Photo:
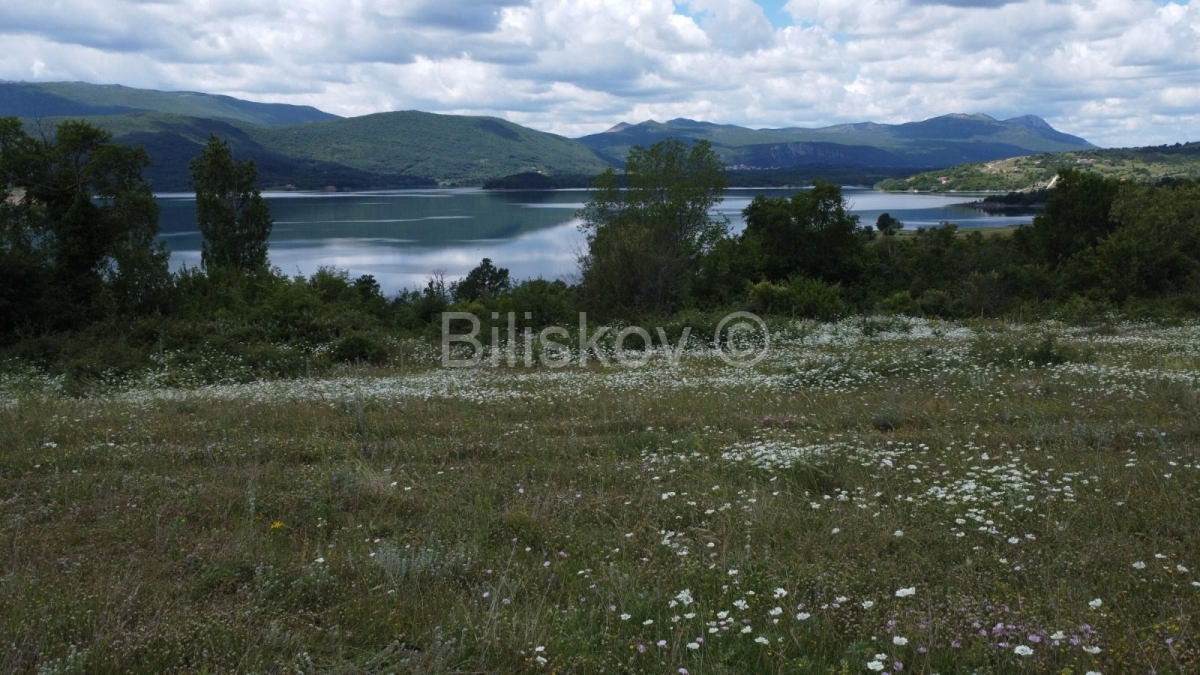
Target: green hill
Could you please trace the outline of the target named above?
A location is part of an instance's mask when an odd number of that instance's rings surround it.
[[[537,171],[554,176],[596,175],[609,166],[588,149],[570,139],[543,133],[495,118],[442,115],[414,112],[398,112],[298,125],[264,126],[158,113],[140,113],[89,117],[85,119],[112,132],[116,141],[145,148],[155,163],[146,173],[158,191],[188,190],[189,161],[199,153],[211,132],[229,141],[237,157],[252,157],[258,165],[261,183],[266,186],[291,186],[302,189],[319,189],[331,185],[339,189],[393,188],[437,185],[478,185],[492,179],[523,172]],[[52,126],[66,117],[26,120],[27,126]]]
[[[917,191],[940,192],[963,191],[1024,191],[1046,186],[1063,166],[1072,167],[1119,179],[1143,181],[1154,181],[1170,178],[1200,179],[1200,141],[1183,144],[1135,148],[1094,149],[1071,152],[1049,153],[1012,158],[1000,161],[966,164],[936,171],[920,173],[906,178],[884,180],[876,185],[877,189],[888,191]]]
[[[260,185],[266,188],[321,189],[331,186],[341,189],[373,189],[434,186],[437,182],[424,176],[374,172],[337,162],[295,157],[263,145],[246,131],[255,127],[216,120],[157,113],[136,113],[82,118],[111,132],[117,142],[146,149],[153,163],[144,173],[157,192],[189,191],[190,161],[201,152],[211,133],[228,141],[237,157],[254,159],[257,167]],[[26,127],[52,129],[58,122],[79,117],[50,117],[25,120]]]
[[[0,116],[21,116],[28,126],[46,128],[63,119],[84,118],[111,131],[117,141],[146,148],[154,164],[146,173],[158,191],[187,190],[188,162],[199,153],[211,132],[229,140],[238,156],[255,158],[264,187],[363,189],[441,185],[480,185],[503,177],[545,175],[551,184],[581,182],[611,166],[621,166],[632,145],[648,146],[666,138],[711,142],[730,170],[733,184],[761,182],[794,184],[821,177],[859,184],[930,169],[1053,151],[1093,151],[1088,141],[1056,131],[1038,117],[1027,116],[1000,121],[984,115],[952,115],[898,125],[863,123],[820,128],[753,129],[684,119],[618,125],[609,131],[575,140],[526,128],[498,118],[444,115],[412,111],[381,113],[345,119],[309,107],[260,103],[194,92],[169,92],[73,82],[33,83],[0,81]]]
[[[455,116],[416,112],[383,113],[345,119],[308,107],[249,102],[229,97],[189,92],[167,92],[81,83],[17,83],[0,81],[0,115],[21,117],[28,128],[50,131],[63,119],[85,119],[112,132],[116,141],[146,148],[154,164],[146,173],[157,191],[188,190],[189,160],[199,154],[210,132],[229,140],[237,156],[255,159],[262,185],[271,187],[360,189],[469,184],[476,185],[511,174],[538,172],[555,176],[594,176],[610,165],[575,140],[536,131],[497,118]]]
[[[376,114],[321,123],[280,127],[245,127],[248,135],[264,146],[293,157],[339,163],[369,172],[430,177],[449,184],[480,184],[492,178],[533,171],[554,175],[597,174],[609,166],[587,148],[571,139],[530,129],[498,118],[446,115],[411,111]]]
[[[252,102],[231,97],[193,92],[170,92],[132,88],[119,85],[100,85],[78,82],[29,83],[0,81],[0,115],[34,118],[55,117],[87,117],[117,115],[139,112],[158,112],[189,117],[207,118],[261,125],[297,124],[335,119],[340,117],[308,106]]]
[[[860,166],[876,168],[936,168],[974,161],[984,161],[1039,152],[1085,149],[1095,147],[1083,139],[1056,131],[1041,118],[1026,116],[1002,121],[978,115],[948,115],[918,122],[892,125],[870,123],[848,124],[822,128],[750,129],[732,125],[721,125],[685,119],[677,119],[662,123],[650,121],[634,125],[622,123],[605,132],[578,139],[610,162],[619,163],[633,145],[645,146],[668,137],[694,141],[708,140],[731,168],[737,170],[762,170],[806,166]]]

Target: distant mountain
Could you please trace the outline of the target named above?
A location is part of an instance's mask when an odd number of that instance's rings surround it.
[[[255,159],[262,185],[272,187],[360,189],[436,185],[477,185],[514,175],[506,184],[524,184],[546,175],[548,184],[577,183],[610,167],[622,167],[630,148],[676,137],[689,142],[708,140],[735,174],[734,183],[760,180],[788,185],[824,176],[859,183],[931,169],[1037,153],[1094,148],[1088,141],[1056,131],[1041,118],[1026,116],[1000,121],[984,115],[951,115],[894,126],[867,122],[822,128],[755,129],[680,118],[666,122],[618,123],[606,132],[575,140],[530,129],[498,118],[445,115],[411,111],[342,118],[310,107],[262,103],[194,92],[169,92],[73,82],[36,83],[0,81],[0,116],[20,116],[28,128],[51,128],[61,119],[84,118],[111,131],[116,141],[146,148],[154,164],[146,173],[157,191],[188,190],[189,165],[212,133],[229,140],[237,156]]]
[[[237,158],[253,158],[258,166],[261,185],[315,190],[331,185],[340,189],[375,189],[438,185],[478,185],[495,178],[532,171],[558,176],[583,174],[595,176],[609,166],[583,145],[566,138],[529,129],[497,118],[442,115],[414,112],[395,112],[295,125],[265,126],[159,113],[141,113],[85,117],[91,122],[112,132],[116,141],[146,148],[154,164],[145,172],[157,191],[187,191],[190,160],[200,153],[211,132],[229,141]],[[52,126],[67,117],[25,119],[26,126]]]
[[[982,114],[969,115],[951,114],[918,122],[890,125],[867,122],[812,129],[800,128],[756,129],[677,118],[664,123],[649,121],[638,124],[620,123],[608,131],[577,139],[610,162],[620,163],[633,145],[645,146],[667,138],[677,138],[690,142],[708,140],[731,169],[777,169],[826,165],[889,168],[893,167],[934,168],[969,162],[987,161],[1034,153],[1086,149],[1096,147],[1083,139],[1056,131],[1042,119],[1031,115],[1001,121]]]
[[[28,128],[51,128],[61,120],[83,118],[112,132],[116,141],[145,148],[154,163],[145,173],[158,191],[187,191],[190,160],[200,153],[211,132],[229,141],[237,158],[254,158],[262,185],[272,187],[360,189],[482,183],[505,175],[533,171],[557,176],[600,173],[609,165],[577,142],[494,118],[454,116],[414,112],[385,113],[346,119],[309,107],[258,103],[228,97],[189,92],[167,92],[81,83],[0,83],[0,116],[20,116]]]
[[[0,81],[0,114],[26,118],[49,117],[84,117],[105,116],[144,112],[158,112],[190,117],[205,118],[260,125],[295,124],[340,119],[335,115],[307,106],[252,102],[231,97],[193,92],[170,92],[132,88],[119,85],[100,85],[78,82],[29,83]]]

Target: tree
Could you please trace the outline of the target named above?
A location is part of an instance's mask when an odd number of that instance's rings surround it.
[[[903,222],[892,216],[888,213],[883,213],[878,218],[876,224],[876,229],[885,236],[893,236],[899,232],[904,226]]]
[[[1123,301],[1130,297],[1151,297],[1166,296],[1182,292],[1190,286],[1200,289],[1200,184],[1177,183],[1166,187],[1153,188],[1145,185],[1123,185],[1113,203],[1111,216],[1118,225],[1116,230],[1089,249],[1076,256],[1064,270],[1068,282],[1075,290],[1102,293],[1112,300]]]
[[[797,274],[831,283],[848,283],[856,280],[864,264],[865,237],[858,227],[858,216],[850,214],[839,186],[816,180],[811,190],[797,191],[792,198],[757,196],[743,212],[747,224],[743,238],[758,240],[763,256],[763,271],[768,281],[779,282]]]
[[[627,188],[622,190],[616,174],[609,169],[596,180],[590,200],[581,212],[581,231],[586,235],[588,250],[581,258],[584,303],[603,313],[668,313],[681,307],[688,301],[692,277],[698,270],[702,256],[728,233],[728,219],[712,216],[710,210],[720,202],[727,182],[723,165],[707,140],[690,146],[673,139],[658,142],[648,149],[634,147],[628,155],[625,173]]]
[[[224,269],[247,273],[261,272],[267,270],[267,246],[273,223],[268,205],[258,190],[256,170],[253,160],[235,162],[229,144],[211,134],[209,141],[203,152],[191,162],[191,184],[196,193],[196,208],[199,227],[204,239],[201,255],[202,265],[207,270]]]
[[[1112,233],[1118,227],[1109,215],[1121,184],[1117,180],[1083,172],[1075,169],[1060,169],[1054,188],[1047,195],[1045,210],[1036,216],[1031,227],[1021,229],[1018,242],[1052,268],[1061,269],[1073,256],[1093,246],[1101,239]]]
[[[490,258],[484,258],[480,264],[469,272],[463,279],[451,285],[451,294],[458,300],[472,301],[483,298],[494,298],[510,290],[511,286],[508,268],[495,268]]]
[[[727,237],[720,240],[704,257],[693,290],[697,305],[711,307],[727,307],[738,303],[745,298],[747,290],[752,284],[761,280],[764,256],[757,239]]]
[[[159,209],[148,184],[140,173],[150,162],[144,150],[113,144],[109,133],[82,121],[66,121],[58,125],[53,134],[30,138],[16,118],[0,119],[0,183],[5,203],[0,216],[0,283],[8,292],[0,294],[0,330],[7,332],[19,326],[54,330],[74,327],[107,315],[146,312],[160,305],[169,282],[167,269],[168,251],[157,239]],[[14,204],[8,190],[21,191]]]

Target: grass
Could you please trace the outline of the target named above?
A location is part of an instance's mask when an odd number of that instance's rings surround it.
[[[173,388],[153,384],[189,380],[170,373],[70,398],[57,380],[11,369],[0,380],[0,670],[7,672],[466,672],[651,673],[914,672],[1194,672],[1200,665],[1200,457],[1200,326],[954,324],[902,319],[854,319],[835,324],[776,324],[770,355],[751,369],[733,369],[696,344],[673,370],[661,357],[634,371],[614,366],[444,369],[425,363],[346,369],[328,378]]]

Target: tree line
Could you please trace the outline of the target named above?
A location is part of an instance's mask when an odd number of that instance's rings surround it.
[[[612,317],[644,312],[661,315],[685,310],[742,306],[762,312],[817,318],[876,311],[956,317],[1019,315],[1035,317],[1067,312],[1098,315],[1111,311],[1153,315],[1193,313],[1200,309],[1200,184],[1194,181],[1165,181],[1153,186],[1110,179],[1069,168],[1060,169],[1057,187],[1044,196],[1045,210],[1010,236],[961,231],[951,222],[899,236],[905,224],[884,213],[872,227],[851,213],[839,187],[821,180],[788,198],[759,196],[744,210],[745,230],[734,237],[726,222],[709,214],[725,186],[720,164],[710,147],[666,141],[649,150],[634,149],[627,169],[629,190],[616,191],[612,172],[601,178],[583,215],[589,250],[583,261],[581,303]]]
[[[386,361],[404,357],[402,336],[433,338],[444,310],[472,311],[482,318],[515,311],[522,326],[574,325],[581,310],[602,321],[705,324],[733,309],[797,318],[832,319],[856,313],[897,313],[951,318],[996,316],[1089,318],[1117,312],[1130,316],[1195,315],[1200,309],[1200,184],[1188,180],[1158,185],[1124,183],[1064,168],[1040,215],[1008,236],[959,231],[952,223],[911,231],[890,214],[864,225],[849,209],[838,185],[821,181],[788,197],[756,197],[744,211],[745,229],[734,235],[727,220],[712,213],[727,183],[724,167],[709,144],[666,141],[631,151],[623,174],[610,170],[596,180],[580,219],[587,243],[577,284],[541,279],[516,281],[492,260],[484,260],[459,282],[432,275],[425,286],[385,297],[374,278],[326,268],[306,277],[289,277],[268,266],[269,208],[257,189],[254,163],[235,160],[228,144],[214,136],[190,167],[203,246],[201,268],[168,272],[168,250],[158,238],[158,207],[142,172],[149,163],[144,151],[112,143],[109,134],[84,122],[63,122],[51,134],[29,135],[15,118],[0,120],[0,357],[8,364],[38,364],[83,381],[134,372],[169,359],[212,371],[211,379],[298,375],[341,361]]]
[[[145,151],[113,143],[108,132],[81,121],[62,122],[52,134],[28,135],[17,117],[0,120],[0,335],[51,333],[83,327],[109,317],[127,318],[162,312],[171,305],[174,281],[168,271],[169,250],[159,239],[159,207],[142,172],[150,163]],[[272,225],[267,204],[259,192],[253,161],[235,162],[228,144],[212,135],[206,148],[191,164],[199,228],[203,236],[202,265],[206,271],[257,274],[267,270],[267,243]]]

